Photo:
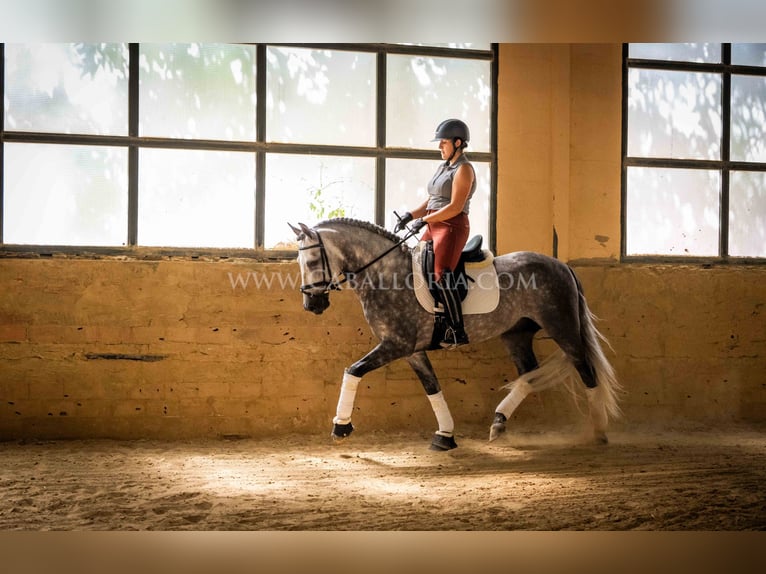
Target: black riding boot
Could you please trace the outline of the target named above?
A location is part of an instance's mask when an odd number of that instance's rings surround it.
[[[457,285],[454,276],[451,271],[444,271],[442,278],[435,284],[438,286],[441,297],[444,304],[446,317],[450,324],[447,329],[443,340],[441,346],[447,348],[470,343],[464,328],[461,300],[457,291]]]

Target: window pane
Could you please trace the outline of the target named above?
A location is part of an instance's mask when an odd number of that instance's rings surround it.
[[[491,76],[490,63],[485,61],[467,60],[420,56],[409,56],[389,55],[387,69],[387,146],[427,149],[435,147],[432,141],[436,126],[442,121],[452,117],[461,119],[467,123],[471,132],[470,149],[485,152],[490,150]]]
[[[766,77],[733,75],[732,79],[731,92],[731,159],[737,161],[766,162]]]
[[[721,53],[720,44],[704,43],[638,43],[629,45],[629,58],[670,61],[701,62],[710,63],[721,63]]]
[[[6,44],[5,49],[5,126],[6,130],[111,135],[128,135],[128,50],[125,44]]]
[[[731,49],[731,54],[732,64],[739,65],[762,66],[766,66],[766,44],[762,43],[754,43],[750,44],[732,44]]]
[[[140,44],[140,120],[139,131],[142,136],[167,137],[191,139],[212,139],[253,141],[255,137],[255,47],[218,44]]]
[[[254,154],[188,150],[142,149],[140,155],[138,244],[153,246],[196,247],[254,247],[255,169],[255,158]]]
[[[626,251],[627,255],[679,255],[718,256],[720,175],[719,171],[630,167],[627,174],[626,235],[627,240]]]
[[[487,51],[491,50],[491,43],[472,43],[467,43],[400,43],[400,45],[409,46],[443,47],[455,49],[484,50]]]
[[[4,241],[9,243],[49,245],[79,245],[102,246],[125,245],[127,238],[127,150],[117,148],[39,144],[20,144],[6,143],[4,151],[4,204],[3,208]]]
[[[386,176],[385,225],[391,231],[396,223],[395,210],[400,215],[413,209],[427,198],[427,185],[439,165],[438,161],[426,160],[390,159],[386,161]],[[488,162],[472,162],[477,176],[477,187],[470,203],[469,217],[471,229],[471,236],[479,234],[483,235],[485,248],[489,248],[490,165]]]
[[[269,48],[267,52],[268,63],[267,82],[267,139],[272,142],[315,144],[373,146],[375,142],[376,55],[367,53],[291,48]]]
[[[720,145],[722,130],[721,105],[721,76],[717,74],[633,69],[629,71],[628,128],[628,156],[698,159],[720,159]]]
[[[729,254],[735,256],[766,257],[766,172],[732,172],[730,183],[729,240]]]
[[[367,221],[375,221],[374,185],[375,181],[375,160],[371,158],[269,154],[267,158],[266,189],[265,248],[295,248],[295,235],[287,225],[301,222],[310,225],[332,217],[350,217]]]

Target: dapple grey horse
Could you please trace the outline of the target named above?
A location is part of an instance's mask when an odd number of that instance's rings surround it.
[[[408,362],[423,386],[436,416],[438,427],[431,444],[432,450],[447,450],[456,447],[453,419],[426,351],[431,349],[434,318],[418,301],[412,287],[412,250],[396,235],[372,223],[344,218],[322,221],[312,228],[302,224],[291,229],[297,234],[304,309],[320,315],[329,305],[329,292],[347,282],[359,297],[366,320],[379,342],[369,353],[345,369],[332,432],[334,439],[346,438],[353,430],[351,417],[358,384],[364,375],[403,357]],[[585,388],[596,443],[607,443],[606,427],[609,419],[620,415],[618,400],[621,388],[600,344],[605,339],[594,325],[594,317],[588,307],[578,278],[570,267],[551,257],[531,252],[518,252],[494,257],[500,295],[498,306],[489,313],[464,315],[465,328],[472,345],[499,336],[506,346],[520,376],[507,386],[509,392],[496,408],[490,430],[490,441],[505,431],[507,421],[515,409],[528,394],[560,383],[569,376],[579,376]],[[542,328],[560,348],[539,364],[533,350],[533,337]],[[527,278],[526,289],[513,282],[514,276]],[[391,289],[394,282],[401,288]]]

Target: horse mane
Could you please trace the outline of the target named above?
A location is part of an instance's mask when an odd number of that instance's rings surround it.
[[[320,222],[314,227],[319,227],[325,224],[330,224],[339,223],[367,230],[372,232],[393,242],[400,242],[401,238],[383,227],[371,222],[345,217],[341,217],[337,218],[332,218]]]

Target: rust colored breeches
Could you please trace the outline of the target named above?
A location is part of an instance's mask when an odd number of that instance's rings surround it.
[[[433,240],[434,254],[435,261],[434,265],[435,279],[440,280],[445,270],[454,271],[458,263],[462,251],[467,241],[470,229],[468,214],[462,213],[448,220],[434,223],[429,223],[427,231],[423,234],[421,240]]]

